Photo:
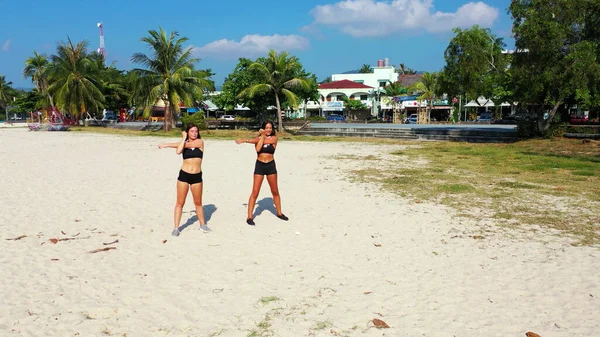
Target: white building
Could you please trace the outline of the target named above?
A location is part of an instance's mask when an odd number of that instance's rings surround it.
[[[420,78],[421,75],[400,75],[393,66],[389,66],[389,59],[379,60],[377,67],[373,67],[373,71],[370,73],[351,72],[331,75],[332,82],[319,85],[320,102],[309,102],[299,105],[299,112],[288,117],[304,117],[305,114],[326,116],[332,113],[341,113],[344,109],[344,103],[340,98],[345,95],[352,100],[359,100],[366,105],[373,115],[377,115],[382,111],[391,112],[393,106],[393,102],[391,98],[384,97],[383,92],[384,88],[391,83],[401,81],[405,87],[408,87]],[[397,108],[406,109],[414,109],[427,103],[414,100],[404,100],[398,103]]]
[[[356,72],[339,74],[334,74],[331,76],[332,82],[343,80],[348,80],[364,84],[373,88],[382,88],[391,83],[398,81],[399,76],[394,67],[389,65],[389,61],[386,57],[385,61],[379,60],[377,67],[373,67],[373,71],[370,73],[360,73]]]

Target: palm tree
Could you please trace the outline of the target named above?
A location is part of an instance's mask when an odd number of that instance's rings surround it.
[[[260,79],[261,83],[250,86],[241,91],[238,97],[245,97],[252,98],[258,95],[270,93],[274,95],[277,111],[279,132],[282,132],[282,124],[280,96],[284,97],[289,105],[295,108],[298,106],[298,97],[290,89],[298,86],[308,90],[310,87],[310,82],[305,78],[300,78],[294,77],[295,70],[301,67],[297,58],[284,51],[278,54],[275,50],[270,50],[268,55],[264,63],[259,62],[255,62],[250,65],[249,69],[256,71]]]
[[[397,68],[398,73],[400,73],[400,75],[409,75],[416,74],[416,71],[408,67],[403,63],[400,63]]]
[[[410,90],[414,92],[420,93],[419,100],[429,100],[430,104],[428,108],[428,120],[434,107],[433,103],[435,96],[438,91],[438,73],[433,73],[425,72],[417,82],[411,86]]]
[[[43,54],[39,54],[34,50],[34,55],[28,58],[25,62],[25,67],[23,71],[23,76],[26,78],[31,78],[34,85],[38,92],[43,93],[47,88],[47,71],[49,63],[47,56]]]
[[[359,73],[372,73],[373,71],[372,67],[368,64],[363,64],[359,71]]]
[[[49,60],[45,54],[39,54],[34,50],[34,55],[28,58],[25,62],[25,67],[23,71],[23,76],[26,78],[31,78],[36,90],[44,96],[47,96],[49,101],[41,100],[38,103],[45,105],[50,104],[53,108],[54,106],[52,98],[48,92],[48,74]]]
[[[180,37],[176,30],[168,34],[159,26],[159,31],[149,30],[149,35],[140,39],[147,44],[152,54],[151,56],[141,53],[134,53],[131,59],[134,63],[143,65],[147,69],[133,69],[137,76],[135,95],[141,97],[146,106],[154,104],[161,99],[165,105],[165,132],[174,125],[173,113],[180,102],[184,102],[188,105],[192,104],[192,98],[212,86],[212,82],[209,78],[210,74],[202,70],[196,70],[193,65],[201,59],[192,57],[192,47],[184,49],[183,44],[189,39],[185,37]]]
[[[12,82],[7,82],[4,75],[0,75],[0,108],[5,109],[6,109],[7,106],[9,101],[15,97],[16,93],[14,89],[10,86],[12,86]],[[5,111],[6,115],[6,120],[8,120],[8,113],[9,112]]]
[[[388,97],[392,105],[394,116],[394,122],[399,122],[400,116],[398,110],[399,105],[395,98],[395,97],[408,94],[407,89],[403,86],[401,82],[393,82],[386,86],[383,91],[383,95]]]
[[[48,92],[55,98],[57,106],[64,111],[68,111],[76,118],[81,117],[84,112],[97,111],[103,108],[104,98],[98,81],[99,71],[95,63],[88,58],[87,47],[87,42],[83,41],[74,45],[70,39],[66,43],[61,41],[57,47],[56,55],[50,57],[51,62],[48,69],[49,81]]]

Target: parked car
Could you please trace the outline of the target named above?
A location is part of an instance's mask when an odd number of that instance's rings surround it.
[[[412,114],[408,117],[407,122],[409,124],[417,124],[417,119],[418,121],[417,114]]]
[[[570,122],[573,123],[583,123],[588,122],[588,116],[582,115],[571,115],[570,118]]]
[[[117,116],[116,115],[113,111],[109,110],[105,110],[103,113],[103,120],[117,120]]]
[[[343,115],[335,114],[331,114],[327,116],[327,120],[330,121],[345,121],[345,117]]]
[[[235,116],[233,115],[224,115],[219,118],[220,120],[233,121],[235,120]]]
[[[483,112],[477,117],[477,121],[484,122],[491,122],[493,118],[493,114],[489,112]]]

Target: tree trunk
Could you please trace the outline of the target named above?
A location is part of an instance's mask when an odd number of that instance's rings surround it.
[[[428,115],[428,124],[432,123],[431,122],[431,112],[433,111],[434,107],[434,100],[433,102],[434,98],[432,96],[430,99],[430,109]]]
[[[561,99],[559,99],[554,106],[549,115],[547,119],[543,119],[544,112],[543,107],[540,112],[536,114],[537,116],[537,122],[539,131],[544,135],[549,128],[552,121],[553,120],[556,113],[561,104],[562,104]]]
[[[308,117],[307,114],[307,102],[306,98],[303,102],[304,110],[305,121],[306,121]]]
[[[175,127],[175,115],[176,113],[175,108],[172,104],[170,107],[170,113],[171,111],[170,118],[170,129],[174,129]],[[179,106],[176,107],[179,108]]]
[[[167,120],[169,119],[170,113],[170,107],[169,102],[165,100],[165,110],[164,114],[163,125],[165,132],[169,132]]]
[[[276,91],[275,96],[277,112],[278,128],[278,132],[282,132],[283,128],[282,127],[282,120],[281,113],[280,102],[278,97],[278,93]]]

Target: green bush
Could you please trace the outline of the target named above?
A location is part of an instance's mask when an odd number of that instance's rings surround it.
[[[327,118],[322,116],[312,116],[308,118],[308,120],[313,121],[323,121],[327,120]]]
[[[563,136],[566,131],[568,124],[566,123],[552,123],[546,133],[546,137],[550,138],[561,137]]]
[[[197,125],[199,130],[204,130],[207,128],[205,123],[205,119],[203,113],[200,112],[189,115],[185,115],[185,114],[181,117],[182,125],[182,130],[185,130],[186,126],[191,123]]]
[[[540,131],[538,128],[537,121],[536,121],[532,119],[527,119],[525,120],[521,120],[517,122],[517,133],[520,138],[524,139],[536,137],[540,135]]]

